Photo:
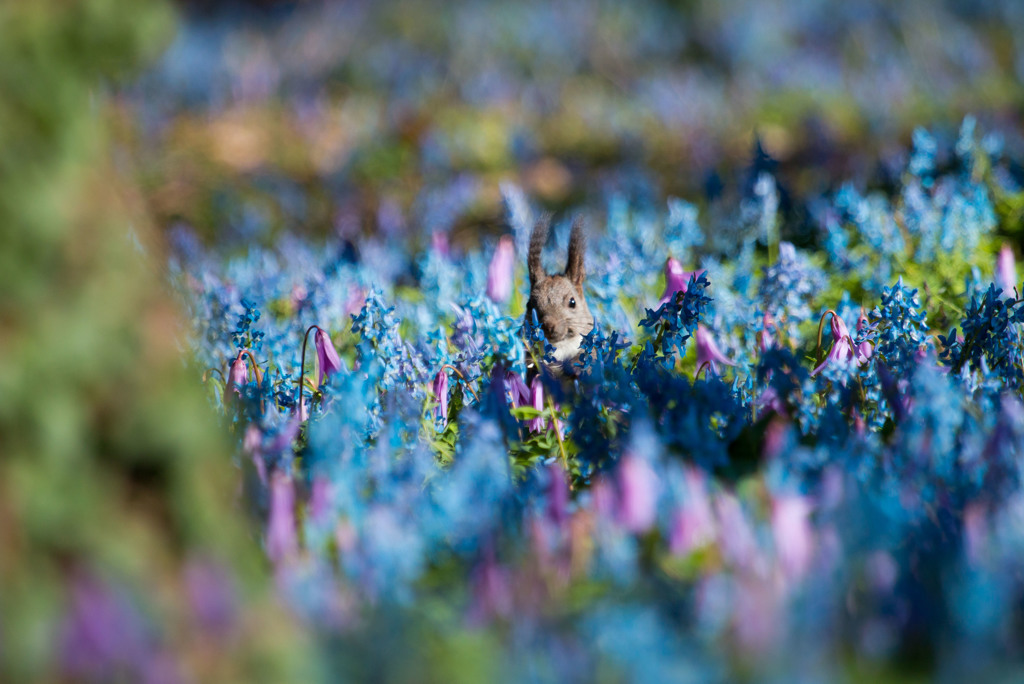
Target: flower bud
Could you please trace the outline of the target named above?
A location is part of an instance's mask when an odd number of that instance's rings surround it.
[[[227,385],[225,387],[225,401],[227,401],[227,394],[229,389],[234,389],[236,394],[240,394],[240,387],[248,383],[248,370],[246,361],[242,357],[238,357],[232,362],[230,367]]]

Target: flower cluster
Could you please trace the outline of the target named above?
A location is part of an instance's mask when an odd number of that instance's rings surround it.
[[[432,591],[477,629],[527,628],[570,650],[585,672],[607,659],[634,673],[617,643],[587,638],[609,614],[643,614],[649,638],[674,644],[667,653],[699,653],[702,672],[729,671],[732,653],[769,660],[781,673],[835,649],[852,648],[859,658],[885,660],[916,648],[938,648],[961,629],[953,618],[927,619],[936,609],[953,616],[981,576],[1001,581],[995,616],[976,629],[1011,640],[1020,591],[1004,546],[1024,541],[1006,522],[1024,497],[1018,486],[1023,306],[994,286],[957,295],[947,280],[915,280],[924,296],[900,275],[884,286],[873,280],[911,253],[922,269],[941,260],[926,244],[934,234],[909,226],[909,185],[928,189],[913,198],[941,216],[949,208],[940,188],[964,182],[956,169],[952,180],[935,166],[933,145],[918,134],[898,209],[879,194],[864,200],[851,186],[809,203],[826,207],[820,240],[849,257],[831,280],[817,264],[817,255],[777,238],[784,226],[772,177],[762,174],[751,188],[750,217],[764,251],[745,241],[733,260],[697,259],[698,209],[674,199],[663,209],[616,200],[603,230],[593,231],[589,289],[615,295],[593,297],[598,324],[584,339],[571,376],[549,377],[538,355],[550,350],[537,323],[521,316],[527,285],[516,239],[507,236],[457,261],[432,244],[433,269],[419,271],[427,284],[444,268],[452,277],[444,298],[422,284],[414,294],[381,277],[370,256],[339,261],[334,248],[297,247],[271,278],[251,262],[218,272],[205,255],[190,278],[211,288],[190,294],[192,311],[223,316],[240,306],[252,357],[231,356],[205,336],[222,324],[196,318],[195,353],[249,391],[214,402],[256,446],[247,448],[266,488],[266,550],[292,603],[315,627],[357,639],[359,614],[396,612],[413,620]],[[316,323],[317,384],[305,383],[309,410],[296,418],[282,388],[296,385],[299,321]],[[960,245],[961,262],[942,259],[942,273],[1012,272],[1012,252],[995,261],[990,227]],[[504,640],[495,658],[508,665],[524,654],[559,668],[568,654]],[[531,211],[521,190],[504,187],[510,223],[519,237]],[[318,284],[295,310],[276,307],[298,278]],[[995,176],[972,180],[987,210]],[[855,264],[872,275],[849,292]],[[947,336],[928,327],[933,316],[955,327]],[[365,299],[358,307],[338,296],[355,288]],[[250,299],[276,314],[259,318]],[[573,597],[593,591],[582,609]]]

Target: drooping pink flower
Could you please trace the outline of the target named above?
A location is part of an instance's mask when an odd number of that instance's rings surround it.
[[[720,546],[724,558],[736,567],[748,569],[754,569],[760,565],[761,560],[756,539],[739,500],[732,494],[720,494],[715,497],[713,506],[718,529],[729,532],[720,536]]]
[[[730,366],[735,365],[719,348],[712,334],[702,324],[698,324],[696,332],[696,362],[698,370],[707,364],[711,372],[717,374],[719,363]]]
[[[240,394],[240,387],[248,383],[248,368],[245,359],[240,356],[231,363],[229,373],[228,382],[225,388],[225,395],[229,389],[234,389],[236,394]]]
[[[250,424],[246,429],[243,440],[243,450],[250,455],[260,481],[265,486],[267,483],[267,476],[266,463],[264,459],[262,446],[263,438],[263,434],[257,426]]]
[[[855,366],[865,362],[872,352],[870,343],[863,342],[855,349],[848,329],[842,318],[833,312],[831,316],[830,325],[832,336],[834,341],[831,350],[821,364],[811,371],[812,376],[817,375],[828,365],[839,362],[852,362]]]
[[[675,511],[669,542],[669,550],[675,555],[685,555],[712,542],[715,536],[715,523],[706,489],[706,479],[701,472],[688,466],[684,471],[684,485],[685,499],[680,507]]]
[[[557,526],[562,526],[568,518],[569,488],[565,471],[557,461],[548,467],[549,484],[547,489],[548,497],[548,518]]]
[[[666,288],[664,293],[659,302],[659,306],[669,301],[678,292],[687,292],[688,284],[691,277],[698,274],[698,271],[685,271],[680,261],[673,257],[669,257],[666,262],[665,268]]]
[[[487,279],[486,293],[491,300],[497,303],[507,302],[511,296],[513,287],[513,274],[515,263],[515,251],[513,239],[508,235],[503,235],[499,240],[489,265]]]
[[[322,384],[325,377],[338,372],[343,368],[343,364],[335,347],[329,336],[321,329],[317,327],[314,338],[319,367],[318,386]]]
[[[610,480],[607,476],[602,475],[597,478],[593,484],[590,491],[592,505],[592,509],[597,517],[604,519],[611,519],[615,511],[615,498],[614,487]]]
[[[621,459],[617,473],[619,499],[618,512],[618,522],[628,531],[639,533],[645,532],[655,524],[657,515],[657,500],[659,492],[659,484],[658,477],[649,463],[643,458],[633,454],[627,454]]]
[[[530,385],[530,403],[533,408],[542,412],[544,411],[544,389],[539,375],[533,378]],[[529,429],[534,432],[542,432],[545,428],[545,420],[543,415],[531,419],[528,423]]]
[[[781,634],[785,633],[785,621],[787,616],[783,609],[781,596],[777,586],[768,578],[762,577],[754,573],[745,573],[738,578],[734,586],[734,590],[732,622],[736,640],[743,650],[752,654],[766,653],[777,647]]]
[[[298,549],[298,544],[294,511],[295,500],[294,485],[291,477],[283,472],[277,471],[271,476],[270,493],[270,506],[266,540],[267,555],[275,565],[295,555]]]
[[[447,426],[447,420],[449,401],[448,397],[449,381],[447,374],[443,368],[437,374],[434,379],[432,386],[432,391],[434,399],[437,403],[435,411],[435,420],[442,422],[445,427]]]
[[[814,549],[814,541],[809,519],[811,504],[805,497],[794,495],[776,498],[772,505],[771,520],[772,531],[779,563],[784,574],[790,580],[799,581],[809,569]]]
[[[1012,293],[1017,285],[1017,279],[1014,254],[1012,248],[1008,245],[1003,244],[998,256],[996,270],[996,285],[1002,289],[1004,295],[1008,295]]]

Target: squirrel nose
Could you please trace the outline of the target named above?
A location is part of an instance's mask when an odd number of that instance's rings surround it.
[[[544,322],[542,326],[545,335],[549,341],[554,341],[560,339],[561,326],[554,323]]]

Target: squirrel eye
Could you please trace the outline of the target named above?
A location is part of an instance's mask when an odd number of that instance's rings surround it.
[[[575,308],[576,304],[576,303],[574,298],[570,298],[569,305],[570,308]]]

